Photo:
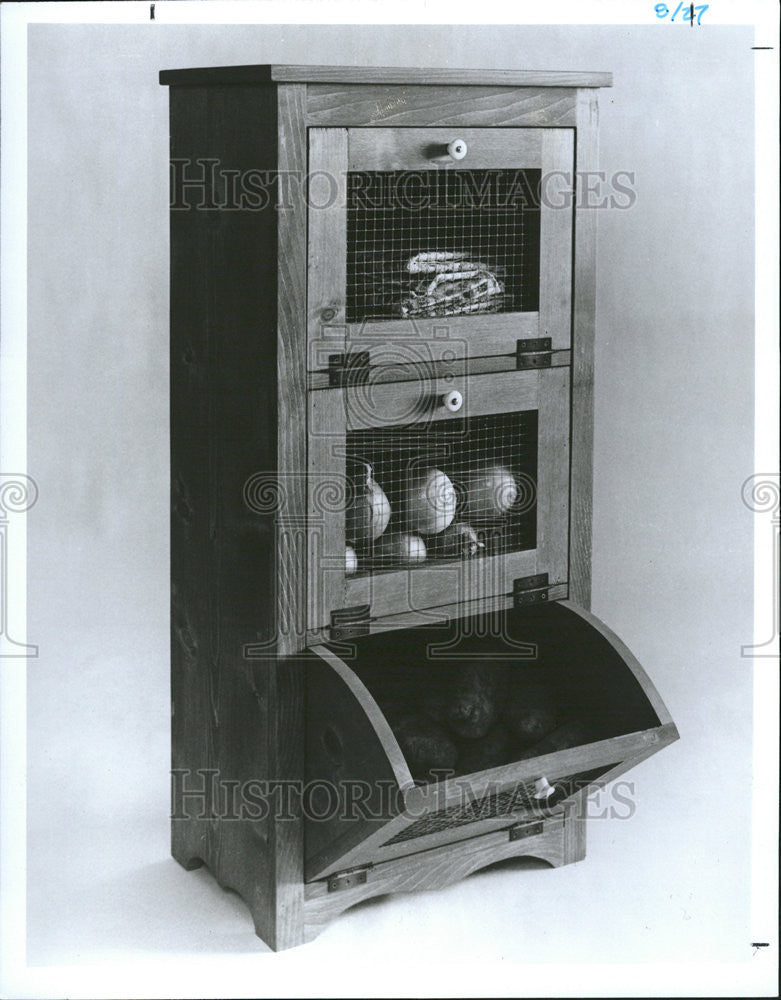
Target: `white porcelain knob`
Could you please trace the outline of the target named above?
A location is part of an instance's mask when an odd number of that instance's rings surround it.
[[[447,147],[448,154],[455,160],[461,160],[466,156],[468,151],[466,142],[462,139],[458,138],[450,142]]]
[[[461,408],[463,404],[463,395],[457,390],[452,390],[441,397],[441,405],[451,412],[458,412]]]
[[[543,777],[535,782],[535,787],[534,798],[537,800],[547,800],[555,791],[555,786],[551,786],[546,777]]]

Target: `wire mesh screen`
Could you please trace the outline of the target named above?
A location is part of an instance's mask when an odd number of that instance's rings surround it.
[[[546,814],[545,801],[534,799],[535,781],[522,782],[501,792],[495,792],[469,802],[429,813],[419,819],[387,841],[385,846],[390,846],[447,829],[455,828],[479,821],[501,817],[513,818],[517,821],[524,818],[532,819]],[[603,767],[572,775],[556,781],[555,786],[556,791],[555,800],[560,801],[586,787],[608,771],[610,767]]]
[[[530,410],[387,428],[368,429],[347,433],[347,469],[354,488],[352,500],[346,512],[346,538],[356,554],[352,572],[362,573],[403,566],[414,567],[437,561],[465,559],[535,548],[537,527],[536,503],[538,411]]]
[[[540,217],[538,197],[540,170],[446,170],[350,172],[347,179],[347,261],[346,322],[378,319],[452,316],[496,312],[537,311],[539,296]]]

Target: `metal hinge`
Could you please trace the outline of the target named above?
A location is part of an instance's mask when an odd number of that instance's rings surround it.
[[[549,581],[547,572],[535,575],[517,579],[513,581],[513,607],[517,608],[538,603],[547,602],[549,595]]]
[[[543,822],[535,822],[531,823],[522,823],[512,827],[509,830],[509,839],[511,842],[520,840],[537,835],[542,834],[544,830],[544,826]]]
[[[552,341],[550,337],[543,338],[518,340],[516,348],[516,369],[532,367],[551,367]]]
[[[353,607],[338,609],[331,612],[331,623],[329,631],[329,636],[332,641],[343,640],[369,634],[369,626],[371,609],[370,605],[361,605]]]
[[[347,353],[342,353],[329,355],[329,364],[328,369],[330,386],[343,386],[353,384],[359,384],[366,381],[370,368],[370,351],[355,351]]]
[[[363,867],[349,870],[332,875],[328,878],[327,885],[328,892],[335,892],[355,887],[367,883],[367,877],[368,867]]]

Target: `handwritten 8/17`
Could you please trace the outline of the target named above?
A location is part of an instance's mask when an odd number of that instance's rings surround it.
[[[699,26],[703,15],[708,8],[710,4],[698,5],[679,3],[672,14],[670,15],[670,9],[666,4],[660,3],[653,8],[658,19],[666,19],[669,15],[671,22],[675,20],[677,15],[682,11],[682,22],[696,22]]]

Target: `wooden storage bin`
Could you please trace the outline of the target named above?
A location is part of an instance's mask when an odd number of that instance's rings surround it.
[[[275,950],[306,942],[340,911],[371,895],[441,886],[503,858],[529,853],[561,866],[585,856],[584,796],[678,737],[674,725],[644,671],[617,638],[590,613],[596,213],[571,194],[579,177],[597,169],[597,90],[610,84],[610,74],[274,66],[168,70],[171,132],[171,467],[172,855],[188,869],[203,864],[247,901],[258,934]],[[452,749],[453,774],[420,776],[399,717],[405,703],[432,715],[464,663],[480,663],[510,705],[532,672],[548,683],[556,728],[547,742],[510,741],[483,767],[471,733]],[[446,490],[449,525],[460,519],[474,535],[462,550],[441,548],[439,522],[414,522],[411,472],[419,468]],[[386,491],[383,533],[356,528],[356,497],[377,496],[375,486]],[[416,535],[417,563],[407,559],[390,535]],[[500,505],[483,497],[496,479],[513,487]],[[409,176],[429,202],[414,209],[404,199]],[[503,724],[516,730],[522,709],[504,709]]]
[[[433,625],[366,636],[314,648],[307,670],[307,780],[314,790],[322,782],[326,796],[312,803],[314,816],[306,827],[306,878],[310,881],[345,871],[365,871],[390,860],[526,823],[563,819],[568,805],[582,802],[585,796],[676,738],[675,726],[648,678],[628,649],[596,618],[566,600],[501,612],[490,622],[468,619],[444,627]],[[382,706],[393,711],[405,697],[410,711],[427,712],[426,690],[447,691],[460,668],[500,677],[491,729],[510,729],[520,701],[529,683],[547,685],[554,694],[554,716],[535,737],[510,737],[494,765],[472,773],[455,763],[427,782],[416,783]],[[449,734],[467,756],[486,741]],[[535,798],[535,787],[543,778],[554,791],[548,796]],[[431,721],[432,730],[446,727]]]

